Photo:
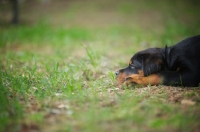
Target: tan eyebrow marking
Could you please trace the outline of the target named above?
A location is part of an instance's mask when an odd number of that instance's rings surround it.
[[[132,60],[130,60],[129,62],[130,66],[132,64]]]

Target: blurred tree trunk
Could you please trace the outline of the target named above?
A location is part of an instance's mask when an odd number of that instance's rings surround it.
[[[13,14],[12,23],[14,24],[18,24],[19,22],[19,17],[18,4],[18,0],[11,0],[12,4],[12,8],[13,12],[12,10]]]

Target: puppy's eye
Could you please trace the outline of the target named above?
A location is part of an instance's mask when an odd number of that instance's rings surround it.
[[[134,69],[135,68],[133,64],[131,64],[129,65],[131,69]]]

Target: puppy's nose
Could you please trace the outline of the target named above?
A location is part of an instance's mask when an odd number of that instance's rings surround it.
[[[117,76],[118,76],[120,72],[118,71],[114,74]]]

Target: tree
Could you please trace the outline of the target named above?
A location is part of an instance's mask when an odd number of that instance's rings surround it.
[[[14,24],[18,24],[19,22],[19,15],[18,4],[18,0],[11,0],[12,4],[12,11],[13,9],[12,13],[13,11],[12,23]]]

